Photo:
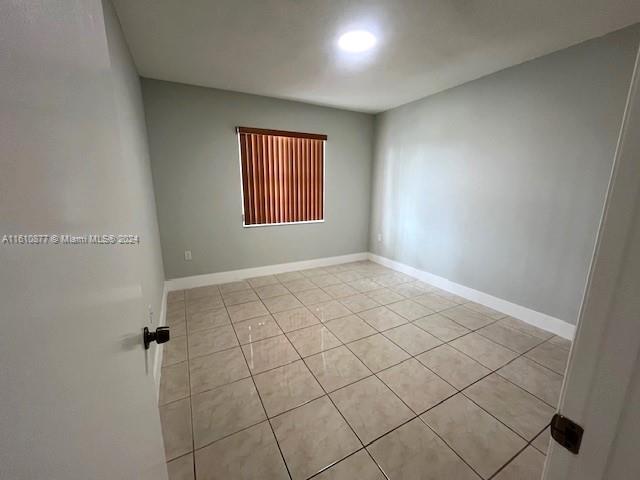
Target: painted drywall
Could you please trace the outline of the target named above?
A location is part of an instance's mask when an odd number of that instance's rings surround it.
[[[166,278],[173,278],[355,253],[366,251],[368,244],[373,119],[370,115],[263,97],[147,79],[142,79],[142,85]],[[325,172],[325,223],[243,228],[242,223],[241,180],[236,126],[256,127],[327,134]],[[184,261],[184,250],[192,250],[192,261]]]
[[[158,318],[163,277],[145,137],[138,81],[111,6],[98,0],[25,0],[18,2],[0,2],[0,79],[0,235],[35,234],[50,235],[48,244],[0,244],[0,475],[3,480],[60,479],[74,480],[126,478],[146,480],[167,478],[151,362],[142,345],[141,327],[150,322],[147,307],[150,303]],[[53,235],[139,234],[142,242],[132,245],[55,243]]]
[[[122,146],[122,160],[126,167],[126,187],[129,191],[127,200],[133,207],[123,214],[130,216],[136,226],[136,232],[131,232],[141,237],[141,248],[137,251],[135,268],[139,271],[141,296],[150,327],[157,326],[164,320],[160,318],[163,309],[162,301],[164,286],[164,273],[158,223],[157,219],[146,127],[140,80],[113,6],[108,0],[103,1],[105,25],[117,111],[117,125]],[[150,357],[155,359],[156,344],[151,344]]]
[[[578,314],[601,214],[640,32],[637,25],[500,72],[376,116],[370,242],[372,252],[574,324]]]

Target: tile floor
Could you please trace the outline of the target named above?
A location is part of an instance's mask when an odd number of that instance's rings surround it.
[[[571,342],[372,262],[365,261],[275,275],[169,293],[167,310],[173,338],[164,348],[159,406],[170,480],[261,479],[454,479],[538,480],[550,436],[547,428],[557,401]]]

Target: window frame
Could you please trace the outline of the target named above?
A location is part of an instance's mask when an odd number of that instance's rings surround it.
[[[256,133],[277,136],[296,136],[304,138],[316,137],[321,135],[307,134],[299,132],[251,128],[243,127],[236,127],[236,137],[238,152],[238,163],[240,176],[241,210],[242,228],[253,228],[307,224],[314,224],[325,223],[326,219],[326,150],[327,136],[322,134],[322,145],[323,179],[322,190],[322,219],[318,220],[309,220],[289,222],[268,223],[256,224],[245,224],[245,203],[243,177],[242,162],[242,155],[240,135],[244,133],[248,130],[252,130]]]

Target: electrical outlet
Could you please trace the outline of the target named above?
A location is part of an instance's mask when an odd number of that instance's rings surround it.
[[[184,253],[184,258],[187,262],[188,261],[192,260],[192,252],[190,250],[186,250]]]
[[[380,233],[378,233],[377,237],[377,241],[380,242],[382,242],[382,234]]]

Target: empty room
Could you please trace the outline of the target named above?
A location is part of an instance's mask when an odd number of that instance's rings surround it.
[[[640,117],[640,2],[625,0],[519,0],[486,2],[465,0],[7,0],[0,3],[0,480],[637,480],[640,476]]]

